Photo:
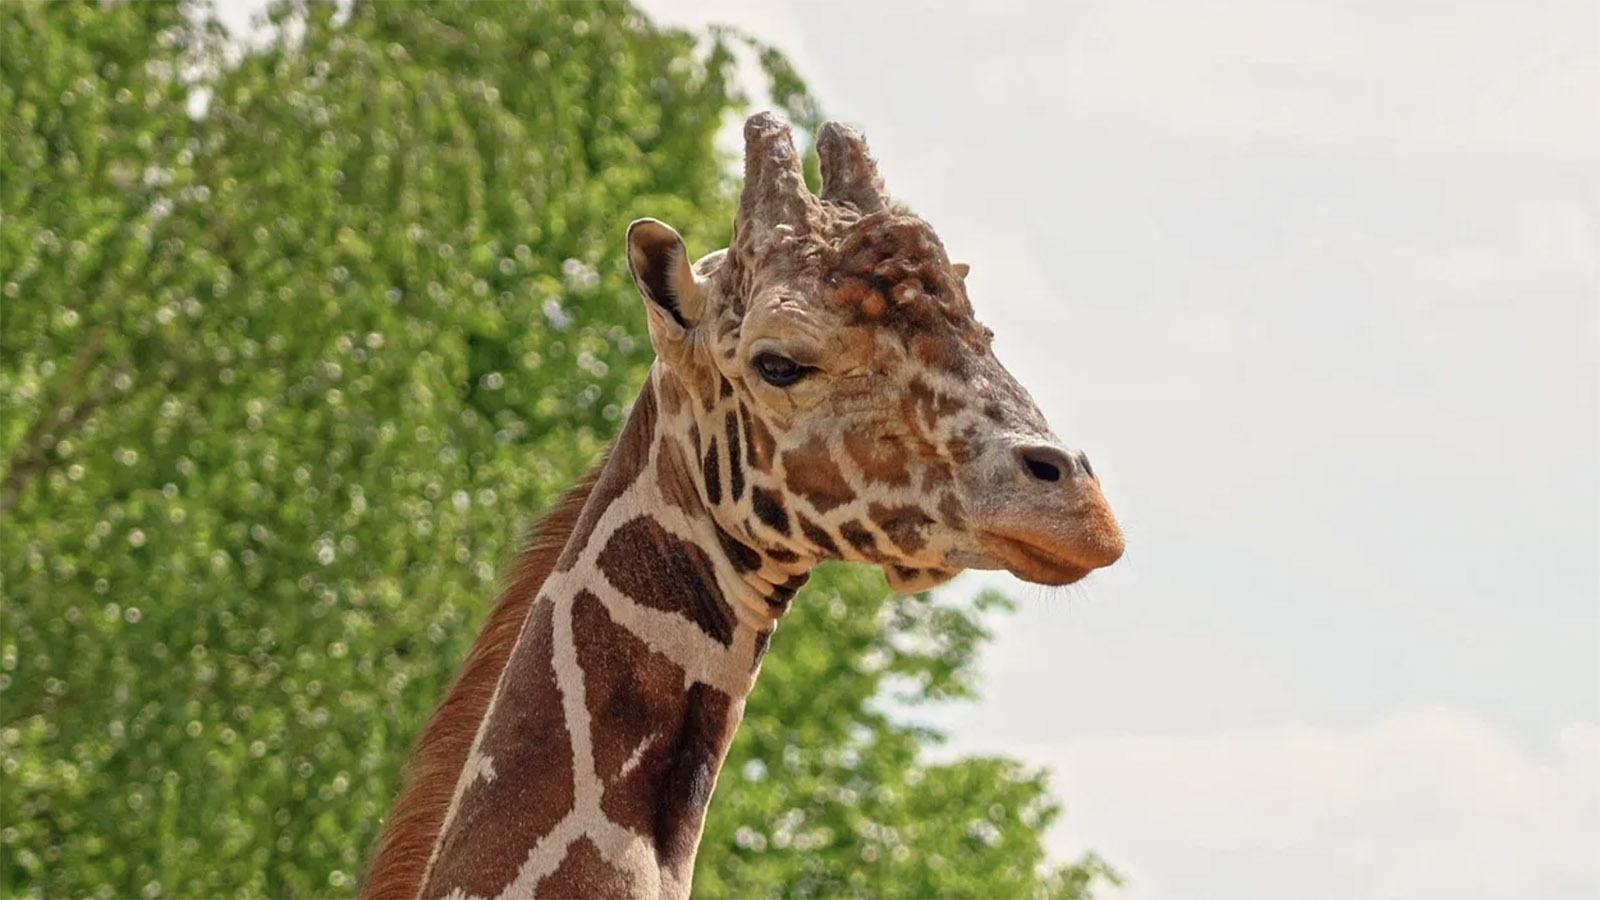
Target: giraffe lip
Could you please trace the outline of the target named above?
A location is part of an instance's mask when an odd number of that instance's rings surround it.
[[[1033,542],[1007,535],[990,532],[980,536],[979,543],[983,550],[1013,574],[1027,581],[1052,586],[1062,586],[1074,583],[1088,575],[1092,568],[1079,565]]]

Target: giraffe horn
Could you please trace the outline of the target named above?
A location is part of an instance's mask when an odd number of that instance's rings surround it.
[[[795,149],[789,126],[772,112],[762,112],[749,117],[745,124],[745,182],[735,225],[740,245],[763,246],[778,227],[785,226],[796,232],[807,232],[818,210],[817,204],[805,185],[801,160]]]
[[[860,132],[854,128],[837,122],[827,122],[819,129],[816,142],[822,177],[821,199],[829,201],[851,203],[863,214],[878,212],[888,204],[888,198],[876,165]]]

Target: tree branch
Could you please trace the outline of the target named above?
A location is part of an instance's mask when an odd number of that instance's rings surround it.
[[[74,404],[72,400],[79,392],[90,369],[101,353],[112,328],[109,324],[102,324],[91,333],[76,355],[71,369],[50,397],[38,419],[15,448],[0,482],[0,516],[9,512],[33,477],[49,467],[48,450],[58,442],[58,435],[78,427],[94,409],[102,405],[109,394],[113,379],[105,379],[83,400]],[[127,368],[125,363],[117,368],[122,371]]]

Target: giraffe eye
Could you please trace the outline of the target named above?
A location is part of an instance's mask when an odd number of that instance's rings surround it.
[[[810,371],[810,367],[803,366],[788,358],[772,353],[761,353],[752,358],[752,365],[765,382],[778,387],[787,387],[797,382]]]

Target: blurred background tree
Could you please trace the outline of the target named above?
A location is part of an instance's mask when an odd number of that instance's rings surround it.
[[[624,224],[646,213],[674,223],[698,253],[726,243],[738,177],[716,137],[748,104],[735,81],[736,50],[757,60],[793,121],[814,125],[817,107],[780,52],[727,29],[701,35],[658,27],[625,3],[358,3],[345,15],[328,6],[274,8],[271,44],[241,54],[200,5],[147,2],[0,5],[0,592],[0,893],[6,896],[349,896],[394,794],[409,744],[453,676],[531,519],[593,461],[640,385],[652,355],[619,251]],[[1040,837],[1058,811],[1041,774],[1004,759],[926,760],[939,735],[887,716],[885,704],[971,697],[982,612],[999,598],[893,597],[873,570],[826,566],[780,630],[717,791],[694,886],[700,896],[1082,896],[1113,875],[1093,856],[1064,867],[1047,861]]]

